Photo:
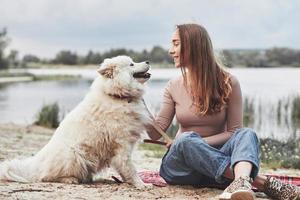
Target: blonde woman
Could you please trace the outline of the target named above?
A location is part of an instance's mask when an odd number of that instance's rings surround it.
[[[256,197],[251,189],[251,183],[274,199],[296,199],[299,194],[299,188],[293,185],[283,183],[276,179],[258,175],[259,167],[259,141],[254,131],[248,128],[242,128],[243,122],[242,95],[239,83],[236,77],[225,71],[216,60],[209,35],[203,26],[196,24],[183,24],[177,26],[171,38],[171,46],[169,53],[174,59],[175,67],[181,69],[183,75],[169,81],[165,89],[160,111],[155,118],[155,122],[164,132],[168,128],[175,114],[179,125],[179,130],[173,143],[169,145],[169,150],[163,158],[159,174],[170,184],[184,184],[195,185],[211,183],[222,184],[228,180],[232,181],[218,199],[236,199],[251,200]],[[161,137],[154,129],[149,128],[148,133],[151,139],[156,140]]]

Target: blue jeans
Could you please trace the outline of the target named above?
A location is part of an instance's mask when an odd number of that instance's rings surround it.
[[[183,133],[175,140],[170,148],[163,158],[160,170],[160,175],[170,184],[178,184],[199,185],[207,183],[218,183],[220,184],[229,181],[222,175],[228,166],[232,169],[237,162],[243,161],[247,161],[253,164],[252,170],[250,175],[253,179],[257,176],[259,169],[259,141],[254,130],[247,128],[243,128],[237,130],[227,142],[220,148],[215,148],[209,145],[195,132],[189,132]]]

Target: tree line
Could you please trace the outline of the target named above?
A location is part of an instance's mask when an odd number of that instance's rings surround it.
[[[282,47],[274,47],[269,49],[259,50],[223,50],[221,53],[223,56],[228,67],[237,67],[241,66],[248,67],[300,67],[300,50]]]
[[[47,59],[39,57],[35,55],[27,54],[20,58],[17,50],[10,50],[9,54],[4,56],[4,51],[9,44],[10,40],[7,35],[6,28],[0,30],[0,69],[5,69],[11,67],[29,67],[32,63],[39,64],[44,64],[55,65],[59,64],[66,65],[77,65],[100,64],[104,59],[120,55],[127,55],[133,58],[137,62],[148,60],[152,63],[156,63],[163,67],[172,66],[173,60],[169,55],[167,50],[159,46],[155,46],[150,50],[135,51],[122,48],[109,50],[104,52],[88,51],[86,55],[80,55],[70,50],[63,50],[57,53],[54,58]],[[226,49],[218,51],[218,55],[227,67],[282,67],[286,66],[293,67],[300,67],[300,50],[280,47],[273,47],[275,48],[263,49],[253,49],[249,50],[241,49]]]

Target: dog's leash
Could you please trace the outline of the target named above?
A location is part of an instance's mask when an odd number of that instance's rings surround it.
[[[162,136],[167,143],[165,144],[170,143],[168,144],[172,143],[173,140],[155,123],[153,115],[152,115],[147,106],[143,98],[142,101],[146,109],[150,116],[153,120],[152,124],[151,124],[156,131]],[[151,142],[154,143],[159,144],[159,142]],[[149,140],[148,141],[149,143]]]
[[[162,141],[158,141],[149,139],[144,139],[143,142],[145,143],[149,143],[162,145],[166,145],[167,143]]]

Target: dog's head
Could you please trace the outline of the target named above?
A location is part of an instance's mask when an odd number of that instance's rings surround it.
[[[98,69],[98,71],[104,83],[104,92],[108,94],[116,97],[125,98],[140,98],[144,92],[144,88],[143,84],[149,79],[151,75],[148,71],[150,68],[149,62],[141,62],[139,63],[133,62],[131,58],[127,56],[117,56],[117,57],[105,59]]]

